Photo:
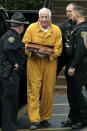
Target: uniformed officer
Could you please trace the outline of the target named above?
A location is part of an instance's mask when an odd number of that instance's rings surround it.
[[[72,128],[74,129],[78,129],[83,127],[86,126],[87,126],[87,92],[86,94],[87,90],[87,50],[84,43],[84,40],[87,35],[87,21],[85,19],[85,12],[84,8],[80,6],[77,6],[73,8],[72,15],[72,21],[73,21],[77,24],[77,28],[72,34],[71,40],[70,43],[72,46],[72,56],[69,67],[68,72],[68,73],[71,78],[74,77],[74,88],[72,93],[72,89],[70,93],[71,93],[71,99],[73,99],[74,104],[74,108],[76,109],[75,115],[77,119],[77,120],[73,125],[72,123]],[[72,94],[73,94],[75,95],[72,96]]]
[[[57,76],[58,76],[62,68],[65,66],[65,73],[64,71],[65,75],[67,84],[67,96],[69,104],[70,110],[68,114],[68,120],[63,121],[61,122],[62,126],[70,126],[72,123],[73,122],[75,121],[75,117],[74,112],[77,110],[75,109],[74,108],[74,103],[72,98],[71,100],[71,95],[74,95],[72,94],[71,94],[71,90],[73,93],[73,86],[74,88],[73,82],[74,84],[74,79],[69,76],[68,73],[68,68],[70,59],[72,56],[71,57],[70,47],[69,43],[71,35],[72,35],[72,31],[76,28],[76,24],[71,20],[72,15],[72,11],[75,6],[78,6],[74,3],[71,3],[67,5],[66,10],[66,14],[68,18],[69,19],[60,24],[60,29],[62,30],[63,40],[63,49],[62,54],[59,58],[58,56],[58,63],[57,72]]]
[[[2,46],[4,57],[4,62],[8,63],[8,65],[5,72],[3,72],[3,84],[2,101],[2,131],[17,131],[17,121],[18,103],[18,98],[19,86],[19,82],[20,78],[19,75],[23,69],[24,60],[25,60],[24,48],[21,39],[20,35],[24,30],[24,24],[28,24],[28,22],[25,22],[25,20],[24,16],[21,12],[17,12],[15,13],[14,13],[10,20],[8,20],[11,24],[11,28],[3,35],[1,39],[2,41]]]
[[[59,25],[60,28],[62,32],[63,38],[63,49],[62,53],[60,57],[58,57],[58,63],[57,72],[57,76],[58,76],[61,70],[66,64],[68,59],[67,58],[67,52],[66,51],[69,46],[69,41],[71,34],[72,31],[75,27],[76,26],[74,22],[73,23],[71,19],[72,13],[72,9],[75,8],[73,7],[77,5],[75,3],[71,3],[67,5],[66,10],[66,14],[68,19]]]
[[[4,11],[4,9],[1,5],[0,8],[0,37],[9,29],[9,25],[8,22],[4,21],[7,19],[8,19]],[[0,128],[2,126],[1,119],[1,113],[2,115],[1,110],[1,101],[2,87],[2,81],[0,79]],[[0,39],[0,43],[1,45],[1,41]]]

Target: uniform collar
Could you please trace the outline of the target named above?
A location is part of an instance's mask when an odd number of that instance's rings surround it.
[[[87,21],[86,20],[82,22],[77,25],[78,26],[80,26],[84,24],[87,24]]]
[[[9,29],[17,35],[20,36],[16,30],[12,28]]]

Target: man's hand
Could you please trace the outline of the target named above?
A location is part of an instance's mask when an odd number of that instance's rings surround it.
[[[45,56],[44,49],[41,49],[36,52],[37,57],[42,58],[46,57]]]
[[[14,69],[12,70],[17,70],[19,66],[17,63],[14,65]]]
[[[68,75],[73,76],[75,71],[75,68],[71,68],[71,66],[68,70]]]

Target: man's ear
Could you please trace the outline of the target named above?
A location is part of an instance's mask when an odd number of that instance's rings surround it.
[[[76,13],[76,17],[78,18],[79,17],[79,13]]]

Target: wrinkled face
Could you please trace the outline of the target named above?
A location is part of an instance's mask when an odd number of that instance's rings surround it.
[[[68,5],[66,9],[66,14],[69,20],[70,18],[71,20],[72,14],[73,8],[74,8],[72,4],[70,5]]]
[[[46,11],[40,13],[39,20],[40,24],[44,29],[48,28],[49,24],[50,26],[51,16],[50,18],[49,13],[46,9]]]

